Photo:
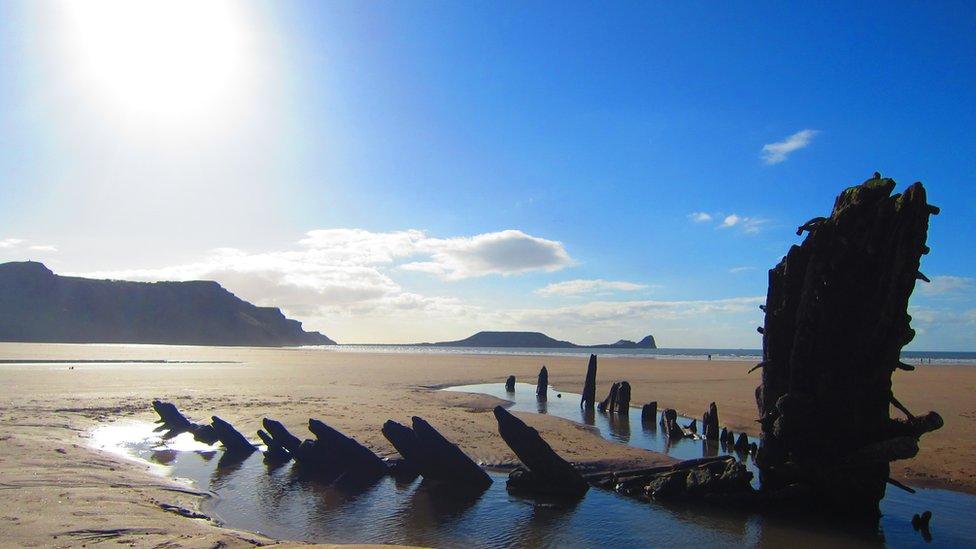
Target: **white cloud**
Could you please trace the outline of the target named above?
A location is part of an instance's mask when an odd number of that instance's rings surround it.
[[[809,146],[813,138],[820,131],[811,129],[804,129],[795,133],[783,140],[778,142],[766,144],[762,147],[761,157],[765,163],[770,165],[780,163],[786,160],[791,153]]]
[[[725,216],[719,226],[719,228],[728,228],[737,227],[744,232],[748,234],[754,234],[759,232],[767,220],[761,218],[742,216],[734,213]]]
[[[729,269],[729,272],[733,274],[750,271],[755,269],[755,267],[749,266],[736,266],[738,267],[733,267]]]
[[[56,246],[48,244],[31,244],[30,240],[19,238],[5,238],[0,240],[0,249],[15,251],[21,251],[28,250],[28,251],[53,253],[58,251]]]
[[[602,293],[618,291],[634,291],[648,288],[647,285],[621,281],[611,281],[600,279],[577,279],[568,281],[550,284],[535,291],[537,295],[549,297],[552,296],[570,296],[591,293]]]
[[[976,309],[968,309],[958,310],[941,308],[909,306],[909,313],[912,317],[912,326],[916,327],[920,326],[928,329],[951,326],[952,325],[969,325],[976,324]],[[969,337],[972,338],[972,333],[968,333]]]
[[[724,215],[716,214],[719,218],[716,225],[717,228],[725,229],[735,227],[747,234],[754,234],[759,232],[768,221],[762,218],[745,216],[735,213]],[[687,216],[693,223],[706,223],[715,220],[714,215],[703,212],[693,212]]]
[[[976,279],[965,277],[944,275],[930,277],[931,283],[919,282],[916,286],[923,295],[932,296],[966,292],[976,287]]]
[[[506,230],[498,232],[481,234],[471,237],[459,237],[444,239],[425,238],[416,243],[416,252],[430,255],[430,260],[405,264],[402,269],[431,273],[447,280],[455,280],[494,274],[509,275],[538,270],[549,272],[559,270],[572,264],[572,260],[560,242],[531,236],[519,230]]]
[[[567,327],[611,322],[614,323],[657,320],[671,320],[683,318],[739,313],[753,313],[758,310],[758,305],[765,302],[765,296],[707,300],[670,301],[656,300],[608,301],[596,301],[578,305],[547,309],[528,309],[514,310],[505,312],[522,325],[553,326]]]
[[[421,231],[374,232],[350,229],[311,231],[297,244],[282,250],[254,253],[228,248],[215,250],[197,262],[160,268],[74,274],[93,277],[139,280],[215,280],[242,298],[260,305],[280,307],[288,316],[302,320],[308,329],[319,330],[342,342],[408,342],[456,339],[484,329],[538,330],[581,342],[609,342],[621,338],[637,338],[652,333],[672,345],[731,345],[755,336],[754,327],[763,297],[689,301],[638,300],[622,301],[594,301],[558,308],[505,308],[448,296],[424,295],[403,287],[395,278],[403,264],[430,265],[430,272],[449,279],[557,268],[572,261],[559,243],[512,231],[446,239],[431,238]],[[605,291],[632,291],[646,287],[637,283],[598,279],[558,282],[540,290],[543,294],[554,295]]]
[[[723,227],[730,227],[734,226],[744,219],[736,214],[731,214],[726,216],[720,226]]]
[[[150,281],[171,280],[215,280],[242,298],[260,305],[274,305],[291,314],[306,317],[323,317],[327,315],[381,315],[385,311],[409,311],[448,316],[468,314],[475,310],[452,298],[424,296],[406,291],[390,275],[399,262],[412,258],[425,258],[422,262],[407,263],[399,267],[411,270],[424,270],[421,265],[429,268],[428,272],[450,280],[498,274],[505,275],[535,270],[552,271],[573,263],[561,243],[510,230],[473,236],[443,239],[431,238],[421,231],[372,232],[359,229],[312,230],[291,249],[259,253],[251,253],[231,248],[216,249],[199,262],[159,268],[76,273],[86,277]]]
[[[911,327],[916,330],[917,335],[910,345],[910,349],[931,350],[952,350],[969,351],[976,347],[976,309],[973,305],[976,294],[976,279],[957,276],[932,276],[930,285],[919,280],[915,286],[916,290],[907,309],[912,318]]]

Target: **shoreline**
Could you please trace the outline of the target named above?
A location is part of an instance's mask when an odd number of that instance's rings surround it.
[[[734,369],[750,362],[742,360],[702,360],[607,355],[600,357],[601,373],[598,377],[598,394],[614,380],[627,379],[632,383],[634,405],[658,399],[659,408],[672,407],[682,416],[697,418],[711,400],[719,404],[720,425],[755,436],[760,433],[755,420],[756,409],[752,394],[759,378],[758,373],[753,371],[753,381],[749,382],[746,367],[739,376]],[[310,354],[331,357],[351,357],[392,361],[415,360],[421,363],[460,360],[494,363],[511,359],[521,364],[546,359],[560,368],[558,372],[550,372],[550,385],[582,386],[585,369],[585,355],[495,354],[429,354],[332,351],[325,353],[311,348],[223,347],[174,346],[151,345],[142,346],[87,344],[37,344],[49,348],[56,347],[71,351],[106,347],[116,352],[128,350],[158,353],[172,351],[193,354],[197,351],[272,354],[279,352],[287,354]],[[917,368],[915,372],[895,372],[892,385],[900,400],[912,410],[924,410],[928,395],[951,390],[954,401],[966,397],[965,388],[976,390],[976,368],[970,373],[968,364],[931,364]],[[946,433],[960,424],[950,425],[951,419],[940,409],[948,425],[923,439],[919,456],[906,462],[893,462],[892,471],[897,479],[923,485],[976,494],[976,471],[966,471],[961,484],[958,478],[939,478],[923,468],[912,466],[926,453],[926,446],[935,438],[948,438]],[[904,397],[900,388],[913,389],[912,379],[919,375],[941,375],[947,371],[965,378],[961,387],[949,378],[938,388],[942,391],[917,390]],[[469,375],[435,383],[410,383],[409,386],[433,388],[484,382],[503,382],[510,372],[495,369],[483,377]],[[680,371],[687,368],[699,371],[704,368],[724,368],[716,373],[724,375],[717,379],[707,378],[697,381],[718,391],[711,399],[705,390],[688,392],[687,385],[692,382]],[[633,374],[636,363],[651,362],[651,368],[667,366],[668,373],[678,374],[672,379],[659,375],[646,379],[629,375],[606,377],[606,366]],[[976,452],[976,410],[966,410],[957,415],[973,435],[964,439]],[[246,360],[171,360],[170,365],[181,365],[195,362],[203,364],[246,364]],[[681,389],[681,395],[659,396],[657,389],[661,387],[668,390]],[[520,379],[534,381],[538,366],[528,375],[518,375]],[[5,347],[12,345],[34,346],[34,344],[0,344],[0,356],[4,356]],[[724,380],[739,387],[717,387]],[[573,371],[567,374],[563,370],[568,362]],[[941,449],[960,450],[945,443]],[[901,413],[892,408],[892,418]],[[622,363],[628,368],[614,368]]]
[[[135,352],[172,349],[221,349],[231,352],[245,350],[291,352],[320,352],[336,354],[369,354],[389,356],[408,355],[412,356],[505,357],[532,358],[546,357],[561,358],[585,357],[591,353],[607,359],[666,360],[725,362],[758,362],[762,360],[762,349],[704,348],[684,348],[626,349],[577,347],[573,348],[521,347],[472,347],[426,346],[411,344],[346,344],[290,346],[267,346],[229,345],[223,346],[184,344],[133,343],[112,343],[28,342],[0,341],[0,347],[42,345],[48,347],[63,347],[73,349],[87,349],[103,347],[113,353],[121,349],[131,349]],[[976,367],[976,351],[948,351],[908,350],[902,360],[917,367],[941,366]],[[0,359],[0,364],[32,362],[7,359]],[[170,361],[171,363],[190,362],[227,362],[223,361]],[[52,362],[79,362],[76,360],[66,359]],[[113,360],[117,362],[140,362],[139,360]],[[167,362],[159,360],[142,360],[141,362]],[[88,362],[107,362],[98,360],[88,360]],[[922,357],[909,355],[933,355]],[[944,355],[967,355],[962,357]],[[707,358],[709,354],[713,356],[711,360]]]
[[[578,348],[578,352],[568,352],[564,350],[547,348],[516,348],[498,347],[499,351],[493,351],[488,347],[475,348],[471,347],[434,347],[434,353],[431,349],[408,345],[386,344],[341,344],[334,346],[311,346],[293,348],[299,349],[340,354],[373,354],[395,356],[400,355],[423,356],[447,356],[490,357],[495,356],[529,358],[570,358],[587,357],[590,353],[608,359],[659,360],[670,360],[710,362],[757,363],[762,361],[762,351],[757,349],[706,349],[658,348],[653,350],[662,353],[632,353],[627,350],[599,349]],[[917,367],[976,367],[976,351],[906,351],[911,354],[954,355],[958,354],[973,355],[962,358],[937,356],[924,357],[925,361],[931,358],[932,362],[922,362],[923,358],[911,356],[902,356],[903,361]],[[718,354],[717,351],[746,351],[750,354]],[[663,351],[702,351],[699,353],[682,353],[668,354]],[[713,358],[709,360],[707,351],[712,351]],[[392,350],[399,347],[404,350]]]

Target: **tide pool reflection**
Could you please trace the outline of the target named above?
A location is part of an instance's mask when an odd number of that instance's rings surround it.
[[[562,397],[541,401],[536,398],[535,391],[536,385],[516,382],[514,392],[506,392],[503,384],[482,384],[451,387],[444,390],[486,394],[513,402],[510,411],[543,413],[579,422],[596,428],[604,438],[632,446],[668,454],[678,459],[691,459],[704,456],[701,441],[691,439],[670,440],[658,426],[663,411],[659,411],[654,422],[641,422],[641,409],[631,408],[629,414],[610,414],[590,409],[580,408],[580,395],[561,391]],[[747,454],[742,456],[745,463],[755,472],[751,457]],[[690,422],[690,418],[678,417],[682,424]],[[641,425],[641,429],[637,432],[630,427],[634,425]],[[716,446],[714,455],[719,455],[721,449]],[[755,439],[750,438],[750,442],[759,442]]]
[[[491,471],[494,484],[481,494],[461,494],[424,480],[385,477],[368,486],[347,486],[340,482],[327,483],[305,473],[293,463],[266,462],[260,452],[232,461],[208,447],[202,448],[180,438],[165,442],[151,432],[151,423],[144,432],[102,433],[117,448],[144,459],[163,463],[169,476],[188,479],[215,494],[204,510],[229,527],[262,533],[273,538],[324,543],[384,543],[432,546],[501,547],[574,546],[725,546],[844,545],[848,546],[909,545],[925,543],[910,527],[910,515],[924,507],[934,510],[934,544],[964,546],[976,544],[968,519],[976,514],[972,496],[937,490],[919,490],[920,498],[908,499],[894,493],[885,499],[880,530],[864,533],[807,517],[759,515],[733,509],[642,502],[592,488],[584,499],[568,503],[509,494],[505,488],[506,474]],[[579,410],[579,400],[565,392],[562,399],[548,400],[547,413],[590,424],[609,438],[642,447],[658,444],[660,433],[653,424],[631,429],[631,422],[640,421],[640,415],[613,419]],[[721,450],[697,440],[683,440],[665,449],[677,457],[696,457]],[[538,405],[531,385],[517,405],[533,411]],[[502,383],[495,388],[504,395]]]

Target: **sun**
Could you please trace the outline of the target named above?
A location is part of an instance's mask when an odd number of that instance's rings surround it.
[[[77,68],[92,87],[93,92],[113,106],[137,113],[160,116],[196,114],[219,102],[222,95],[230,91],[243,63],[241,21],[234,4],[217,0],[87,0],[83,2],[64,2],[63,8],[69,28],[69,47],[73,48],[79,64]]]

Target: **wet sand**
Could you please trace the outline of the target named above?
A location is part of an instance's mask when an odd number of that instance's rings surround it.
[[[578,393],[586,370],[586,357],[567,357],[342,353],[318,350],[145,346],[0,344],[0,360],[177,360],[205,362],[176,364],[158,363],[122,364],[64,363],[0,364],[0,509],[0,539],[20,545],[78,545],[99,541],[154,546],[163,543],[194,547],[262,545],[271,542],[261,536],[218,528],[208,521],[188,519],[159,507],[161,503],[196,512],[204,495],[151,473],[145,465],[90,448],[87,433],[95,426],[119,419],[155,419],[148,405],[153,397],[174,401],[191,419],[202,421],[215,414],[234,423],[242,432],[253,436],[263,416],[275,417],[300,434],[308,417],[320,418],[386,456],[395,454],[378,429],[387,418],[407,423],[411,415],[423,416],[476,460],[487,465],[508,465],[515,459],[498,435],[490,408],[502,401],[490,397],[435,391],[436,387],[503,380],[511,373],[523,382],[533,382],[540,366],[546,364],[554,387]],[[945,428],[922,439],[920,455],[913,460],[893,464],[893,476],[908,483],[976,492],[976,464],[970,459],[976,449],[976,405],[971,397],[976,386],[976,367],[939,365],[895,374],[895,395],[914,412],[936,408],[946,420]],[[756,435],[754,392],[759,373],[746,374],[752,363],[622,358],[600,358],[597,398],[602,398],[613,380],[627,379],[633,385],[633,405],[651,400],[697,418],[711,401],[717,401],[721,424]],[[589,469],[659,464],[671,458],[607,442],[586,428],[558,418],[530,414],[521,416],[538,429],[561,455]]]

